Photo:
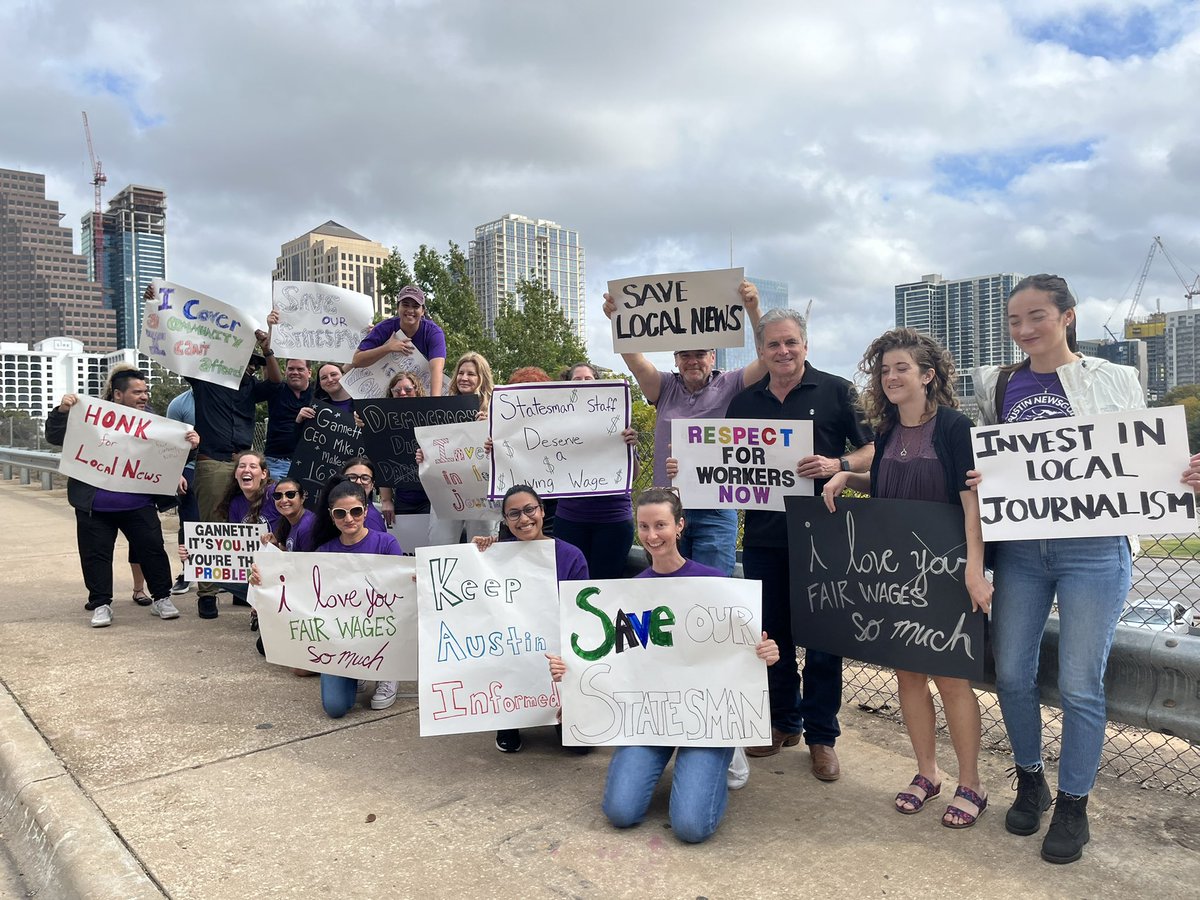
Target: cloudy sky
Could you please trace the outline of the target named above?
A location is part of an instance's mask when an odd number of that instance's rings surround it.
[[[476,225],[514,211],[578,229],[588,253],[589,348],[598,362],[615,363],[599,299],[609,277],[728,266],[732,232],[734,261],[755,275],[787,281],[796,306],[814,299],[810,358],[821,368],[849,375],[868,340],[894,323],[893,285],[935,271],[952,278],[1002,271],[1066,275],[1082,302],[1081,337],[1099,337],[1109,316],[1118,331],[1153,236],[1158,234],[1192,280],[1200,263],[1200,3],[1050,0],[815,3],[790,2],[319,2],[96,3],[0,1],[0,166],[46,172],[48,192],[75,228],[92,203],[80,110],[87,110],[111,195],[130,182],[163,187],[169,198],[169,276],[192,288],[229,299],[265,294],[279,246],[330,218],[410,255],[420,243],[467,245]],[[1165,260],[1157,259],[1140,310],[1182,308],[1183,287]]]

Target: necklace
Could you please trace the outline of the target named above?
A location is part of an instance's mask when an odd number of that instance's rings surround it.
[[[1055,393],[1053,386],[1056,379],[1057,381],[1057,370],[1049,374],[1051,380],[1049,385],[1041,381],[1036,372],[1030,367],[1029,373],[1039,387],[1046,393],[1052,394]]]
[[[899,457],[903,459],[907,458],[909,442],[905,439],[906,429],[909,433],[915,431],[919,441],[922,436],[922,429],[928,422],[927,414],[923,414],[918,424],[911,426],[904,425],[900,422],[901,432]]]

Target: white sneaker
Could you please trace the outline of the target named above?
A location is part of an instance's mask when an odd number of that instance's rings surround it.
[[[111,605],[105,604],[95,608],[90,623],[93,628],[107,627],[112,624],[113,618]]]
[[[377,710],[382,710],[390,707],[396,702],[396,696],[397,682],[393,681],[381,681],[377,683],[376,689],[371,699],[371,708]]]
[[[749,782],[750,770],[744,747],[736,747],[727,773],[727,785],[729,790],[739,790]]]
[[[169,596],[153,601],[151,605],[151,613],[163,619],[171,619],[178,618],[180,614],[178,610],[173,603]]]

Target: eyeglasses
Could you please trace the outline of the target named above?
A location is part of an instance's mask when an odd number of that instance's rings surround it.
[[[340,521],[348,517],[356,519],[363,517],[366,511],[364,507],[360,505],[348,509],[342,508],[331,508],[330,512],[334,519]]]
[[[353,483],[364,484],[373,482],[373,476],[369,474],[346,474],[345,477]]]
[[[392,393],[402,395],[415,394],[416,390],[415,387],[404,387],[397,385],[392,388]]]
[[[275,491],[272,495],[273,499],[277,501],[285,498],[290,500],[295,498],[301,493],[297,490],[289,490],[285,491]]]
[[[504,516],[508,521],[517,522],[522,516],[526,516],[532,519],[542,506],[535,504],[531,504],[522,508],[505,511]]]

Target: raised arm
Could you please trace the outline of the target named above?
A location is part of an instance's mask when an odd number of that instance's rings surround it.
[[[747,326],[753,341],[757,332],[757,328],[762,314],[757,287],[745,279],[739,287],[747,317]],[[761,359],[757,358],[744,368],[742,373],[743,387],[749,387],[759,381],[768,373]]]
[[[649,403],[653,404],[657,402],[661,389],[661,375],[655,366],[641,353],[621,353],[622,358],[635,378],[639,387]],[[616,300],[609,294],[605,292],[603,308],[606,316],[611,320],[613,314],[616,310]]]

